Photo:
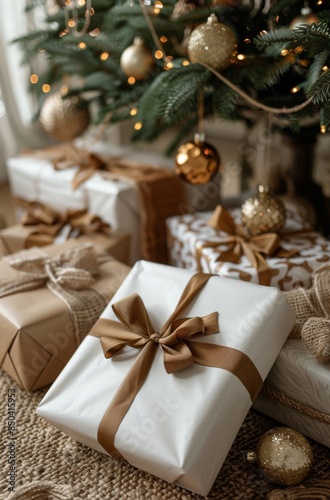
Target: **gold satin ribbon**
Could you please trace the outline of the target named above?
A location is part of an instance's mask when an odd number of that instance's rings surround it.
[[[90,334],[100,339],[105,356],[111,358],[122,350],[126,345],[141,350],[104,414],[100,423],[98,431],[98,441],[109,454],[118,458],[122,458],[114,444],[116,433],[120,424],[147,376],[158,348],[162,349],[165,368],[167,373],[171,374],[188,367],[195,363],[206,366],[220,368],[231,372],[241,381],[249,393],[252,401],[256,398],[263,382],[257,368],[248,356],[234,348],[195,341],[195,338],[214,334],[219,332],[218,319],[218,313],[214,312],[204,317],[182,318],[177,318],[189,304],[198,294],[212,276],[211,274],[198,273],[191,278],[185,288],[174,311],[160,330],[156,332],[152,325],[147,311],[141,298],[136,293],[112,305],[113,309],[120,322],[100,317]]]
[[[246,256],[253,267],[257,270],[260,285],[270,285],[272,275],[272,271],[264,256],[268,257],[272,256],[276,253],[278,257],[289,257],[299,252],[296,250],[288,251],[280,247],[281,239],[277,233],[269,233],[253,236],[247,235],[241,226],[236,224],[228,211],[220,205],[217,205],[207,224],[218,231],[224,231],[230,235],[221,239],[221,242],[206,242],[197,249],[196,253],[198,268],[199,272],[201,269],[201,261],[203,249],[209,247],[214,248],[223,245],[230,245],[227,250],[221,251],[216,261],[239,263],[242,255]]]
[[[27,201],[20,198],[15,198],[15,202],[27,211],[22,215],[21,224],[24,226],[35,226],[30,234],[26,237],[25,246],[26,249],[36,246],[42,247],[53,243],[55,238],[65,225],[69,225],[72,230],[77,230],[84,234],[96,232],[110,235],[111,229],[110,225],[97,216],[89,213],[84,209],[68,209],[65,214],[61,214],[44,204],[36,201]]]

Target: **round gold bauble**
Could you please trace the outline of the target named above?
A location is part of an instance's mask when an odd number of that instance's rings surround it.
[[[232,29],[228,26],[219,22],[215,14],[211,14],[208,19],[207,22],[200,25],[193,30],[188,41],[188,55],[191,62],[196,63],[205,63],[217,70],[225,69],[230,63],[231,56],[237,45],[237,39]]]
[[[286,217],[286,210],[284,204],[280,198],[272,194],[267,186],[261,185],[258,188],[258,195],[246,199],[242,206],[241,213],[241,221],[247,232],[253,235],[256,235],[268,232],[275,232],[280,230],[284,225]]]
[[[175,157],[176,164],[175,173],[181,178],[187,182],[193,184],[205,184],[211,181],[211,180],[219,170],[220,162],[220,158],[217,152],[213,146],[205,142],[204,134],[195,134],[194,141],[183,144],[179,147]]]
[[[286,427],[277,427],[266,432],[260,439],[257,445],[255,453],[257,465],[265,476],[272,482],[284,486],[293,486],[303,481],[309,475],[313,461],[313,454],[312,449],[308,441],[301,433],[294,429]]]
[[[40,122],[47,133],[61,141],[70,141],[79,136],[86,130],[90,122],[90,113],[86,101],[76,96],[65,98],[63,98],[59,91],[48,96],[47,97],[43,105],[40,115]]]
[[[141,80],[149,76],[150,72],[154,65],[154,60],[151,52],[144,44],[143,39],[136,37],[133,44],[125,49],[122,54],[120,60],[120,65],[123,72],[127,77],[133,77],[137,80]]]
[[[314,23],[318,23],[319,19],[317,18],[309,7],[305,7],[301,9],[301,14],[293,19],[288,27],[293,30],[298,28],[303,25],[310,25]]]

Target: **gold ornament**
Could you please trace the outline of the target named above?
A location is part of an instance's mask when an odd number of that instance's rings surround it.
[[[188,55],[191,62],[196,63],[205,63],[217,70],[225,69],[230,63],[231,56],[237,45],[237,40],[235,34],[229,26],[219,22],[215,14],[211,14],[208,19],[207,22],[200,25],[192,31],[188,43]]]
[[[125,49],[121,55],[120,64],[122,70],[126,76],[135,78],[135,80],[141,80],[148,76],[149,76],[150,70],[154,67],[154,62],[152,54],[148,48],[144,44],[143,39],[136,37],[133,44]]]
[[[292,20],[289,26],[289,28],[293,30],[298,28],[302,26],[303,25],[310,25],[314,23],[318,23],[318,18],[317,18],[309,7],[303,7],[301,10],[301,14]]]
[[[90,116],[86,101],[76,96],[63,99],[59,91],[48,96],[47,97],[40,113],[40,121],[45,131],[57,139],[63,141],[70,141],[79,136],[87,129],[90,121]]]
[[[309,475],[313,461],[313,454],[312,449],[308,441],[301,433],[294,429],[286,427],[277,427],[266,432],[259,440],[255,451],[248,452],[246,456],[248,461],[255,461],[267,479],[274,483],[284,486],[293,486],[303,481]]]
[[[272,194],[267,186],[259,185],[258,189],[258,193],[256,196],[247,198],[242,206],[241,213],[241,220],[243,225],[248,232],[253,235],[256,235],[268,232],[275,232],[280,230],[284,225],[286,217],[286,210],[284,204],[280,198]]]
[[[220,162],[220,158],[213,146],[205,142],[205,134],[200,133],[195,134],[193,142],[188,142],[180,146],[175,157],[176,162],[175,173],[184,180],[192,184],[205,184],[209,182],[219,170]]]

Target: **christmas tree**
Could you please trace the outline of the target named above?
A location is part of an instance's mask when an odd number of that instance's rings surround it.
[[[23,62],[33,65],[34,60],[43,53],[43,71],[31,75],[31,88],[39,97],[40,111],[50,89],[59,84],[63,95],[83,97],[93,111],[93,119],[97,124],[105,120],[113,123],[129,119],[134,121],[135,132],[132,139],[151,141],[172,125],[177,125],[179,132],[175,139],[175,147],[186,134],[195,128],[201,114],[198,103],[201,92],[203,103],[202,114],[206,117],[216,117],[222,120],[243,120],[249,124],[261,109],[275,114],[282,130],[287,128],[294,133],[308,126],[308,133],[327,132],[330,126],[330,106],[328,102],[330,75],[328,67],[330,52],[330,14],[324,2],[317,0],[308,4],[297,1],[257,2],[229,0],[168,0],[163,3],[159,0],[86,0],[32,0],[29,9],[45,5],[45,26],[18,39],[24,55]]]

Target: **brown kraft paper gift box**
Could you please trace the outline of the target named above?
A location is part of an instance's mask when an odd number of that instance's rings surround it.
[[[78,346],[128,273],[129,267],[108,256],[97,254],[93,246],[89,243],[78,245],[73,239],[63,244],[47,246],[40,249],[33,249],[22,252],[30,255],[41,252],[54,259],[62,255],[63,267],[51,266],[51,273],[58,272],[55,283],[49,287],[50,280],[40,286],[8,294],[0,298],[0,319],[1,323],[0,350],[0,365],[20,386],[28,391],[34,391],[53,382]],[[16,285],[16,281],[22,272],[15,269],[3,258],[0,262],[0,294],[4,289],[8,280]],[[80,290],[68,288],[66,284],[61,285],[61,276],[70,278],[77,271],[86,280],[87,286]],[[72,270],[71,260],[77,259],[77,253],[82,263]],[[89,269],[89,278],[85,275],[84,263]],[[89,284],[90,274],[93,274],[94,282]],[[70,309],[67,303],[72,300],[72,294],[74,299]],[[9,258],[14,259],[22,254],[17,253]],[[59,297],[59,291],[64,293],[64,299]],[[90,295],[85,295],[87,288]]]

